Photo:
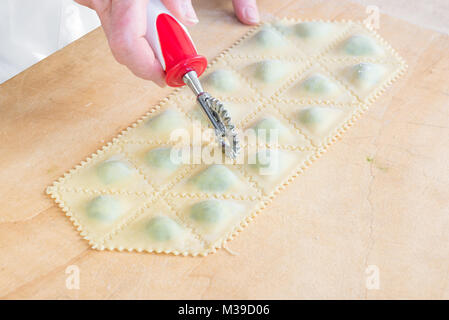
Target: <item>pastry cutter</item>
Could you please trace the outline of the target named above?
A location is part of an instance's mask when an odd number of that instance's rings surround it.
[[[185,26],[177,20],[159,0],[149,0],[147,7],[147,23],[146,38],[149,43],[166,74],[165,82],[172,87],[180,87],[186,85],[191,89],[197,98],[197,100],[213,127],[218,142],[221,146],[224,154],[232,159],[236,158],[240,150],[236,129],[232,123],[229,113],[221,102],[203,90],[202,86],[198,78],[203,73],[207,66],[207,60],[204,56],[198,55],[193,42]]]

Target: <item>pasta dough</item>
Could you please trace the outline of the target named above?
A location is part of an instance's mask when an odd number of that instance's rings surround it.
[[[121,161],[117,160],[108,160],[108,161],[101,162],[97,168],[97,173],[99,177],[104,184],[109,184],[124,180],[131,175],[131,170],[127,164]]]
[[[106,222],[115,220],[121,213],[120,203],[113,196],[107,195],[101,195],[88,202],[86,210],[88,217],[94,219]]]
[[[186,136],[193,136],[200,126],[210,126],[188,88],[179,89],[107,145],[46,189],[93,248],[170,253],[178,255],[206,255],[221,247],[247,225],[273,198],[327,149],[386,89],[396,79],[405,72],[406,65],[394,50],[373,31],[357,22],[303,21],[279,19],[252,29],[240,40],[211,63],[202,78],[205,89],[225,103],[240,134],[243,147],[238,161],[221,163],[205,161],[216,156],[222,158],[221,150],[213,139],[183,140]],[[175,147],[180,145],[190,151],[185,154],[187,162],[179,161]],[[199,148],[200,153],[193,153],[194,148]]]
[[[206,82],[208,82],[216,89],[220,91],[229,92],[231,92],[235,90],[238,86],[238,80],[230,70],[222,69],[218,69],[209,75],[209,76],[206,80]]]
[[[237,179],[235,176],[227,167],[217,164],[206,168],[205,170],[192,177],[190,181],[199,190],[205,192],[225,192],[235,184]]]

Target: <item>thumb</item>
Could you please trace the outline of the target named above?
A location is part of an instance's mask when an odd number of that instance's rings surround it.
[[[164,4],[171,13],[185,25],[194,25],[199,22],[198,18],[192,5],[191,0],[161,0]]]

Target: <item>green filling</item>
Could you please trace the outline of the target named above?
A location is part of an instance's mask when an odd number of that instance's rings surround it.
[[[265,135],[266,140],[264,140],[268,143],[270,142],[272,137],[273,131],[277,131],[277,136],[280,137],[283,132],[285,132],[286,128],[276,119],[271,117],[269,118],[265,118],[260,121],[253,127],[257,136],[260,138],[263,135]]]
[[[195,176],[191,178],[191,183],[195,184],[199,190],[206,192],[224,192],[228,190],[237,182],[237,178],[232,171],[225,166],[221,165],[211,165],[206,169],[199,173]]]
[[[310,107],[312,108],[307,108],[300,111],[299,114],[299,121],[304,124],[310,124],[314,125],[318,124],[324,120],[326,116],[326,110],[320,109],[322,108]]]
[[[116,183],[125,179],[131,174],[131,170],[126,163],[116,160],[108,160],[103,162],[97,166],[97,174],[101,181],[106,184]]]
[[[232,71],[224,69],[218,69],[210,74],[208,78],[209,83],[215,88],[218,90],[226,92],[231,92],[237,89],[238,85],[238,82]]]
[[[298,117],[299,121],[309,129],[312,132],[316,134],[323,134],[327,132],[332,126],[338,118],[342,113],[343,111],[335,108],[321,107],[311,107],[302,110],[299,112]]]
[[[274,24],[273,22],[273,27],[282,34],[286,36],[290,35],[293,31],[291,27],[288,25],[282,22],[275,22]]]
[[[376,45],[373,40],[364,36],[358,35],[356,35],[351,37],[344,43],[343,50],[348,54],[354,56],[362,56],[371,55],[375,53],[377,48]]]
[[[255,67],[255,76],[264,82],[268,83],[272,83],[277,81],[281,79],[286,73],[286,68],[284,64],[280,61],[274,60],[266,60],[257,63]]]
[[[350,78],[353,83],[360,87],[366,87],[371,86],[377,84],[380,80],[382,76],[383,71],[380,66],[369,63],[360,63],[353,66],[350,71]]]
[[[254,37],[259,45],[264,48],[274,48],[279,47],[285,44],[285,42],[283,38],[278,32],[271,28],[265,27],[265,28],[259,31]]]
[[[160,217],[155,217],[150,220],[146,226],[146,230],[151,238],[156,241],[163,242],[168,241],[174,238],[176,234],[179,230],[179,227],[177,223],[168,217],[162,216],[158,216]]]
[[[312,75],[305,80],[302,85],[305,90],[313,94],[322,94],[330,92],[333,88],[334,86],[326,77],[319,75]]]
[[[329,29],[329,25],[325,23],[321,22],[302,22],[304,23],[300,23],[295,26],[295,31],[297,35],[303,38],[321,37],[322,36],[328,33]]]
[[[156,149],[149,150],[145,155],[145,159],[146,163],[153,167],[160,169],[162,169],[172,171],[176,170],[179,166],[179,164],[174,163],[171,159],[171,148],[154,148]]]
[[[88,203],[86,209],[88,217],[90,218],[107,222],[112,221],[119,217],[121,213],[121,207],[119,201],[112,196],[108,195],[100,195],[95,198]]]
[[[197,222],[207,224],[215,224],[222,220],[225,210],[223,202],[218,200],[212,199],[214,200],[206,200],[195,204],[191,206],[190,210],[190,214],[191,218]]]

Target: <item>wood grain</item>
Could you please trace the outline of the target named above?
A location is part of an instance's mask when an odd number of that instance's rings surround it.
[[[44,193],[46,186],[124,129],[171,91],[136,78],[113,60],[102,32],[98,29],[1,85],[0,90],[0,290],[2,299],[28,298],[86,299],[103,298],[349,298],[449,298],[449,156],[449,85],[447,81],[449,66],[449,37],[387,16],[382,15],[379,33],[397,49],[410,65],[408,74],[396,83],[338,143],[293,183],[243,232],[229,246],[239,254],[234,257],[224,250],[204,258],[180,257],[151,254],[101,252],[89,249],[64,215]],[[248,30],[234,18],[228,1],[197,1],[201,23],[191,30],[200,51],[211,59]],[[275,15],[282,16],[333,19],[365,19],[364,8],[345,1],[263,1],[259,3],[265,18]],[[67,290],[65,269],[71,265],[80,267],[80,290]],[[380,273],[380,290],[367,290],[365,269],[370,265],[378,266]]]

